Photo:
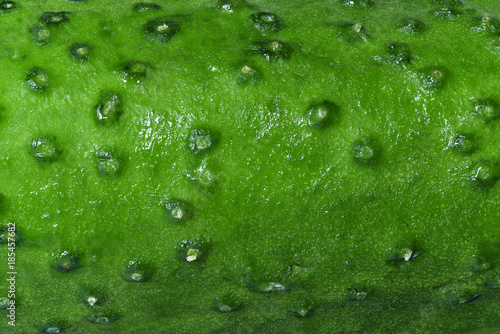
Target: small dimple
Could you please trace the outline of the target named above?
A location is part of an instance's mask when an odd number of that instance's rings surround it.
[[[290,287],[284,283],[279,281],[269,280],[250,280],[246,284],[250,291],[261,293],[281,293],[289,291]]]
[[[115,314],[108,312],[100,311],[95,313],[88,316],[87,320],[91,323],[99,325],[106,325],[110,324],[118,319],[118,318]]]
[[[39,137],[32,139],[30,143],[30,153],[41,163],[48,163],[56,161],[61,152],[58,146],[54,137],[49,135],[50,136]]]
[[[498,166],[494,163],[485,160],[481,160],[476,163],[471,175],[470,178],[473,184],[474,185],[479,188],[488,188],[494,186],[498,179],[500,175]]]
[[[95,113],[98,124],[103,125],[112,125],[117,123],[119,119],[123,112],[123,104],[122,99],[120,95],[112,91],[106,91],[102,92],[98,103],[95,108]]]
[[[78,261],[78,256],[65,251],[60,254],[56,256],[54,261],[53,266],[57,271],[64,273],[73,271],[79,268],[80,266],[79,259]]]
[[[204,241],[194,240],[184,240],[181,244],[177,251],[178,259],[182,261],[190,263],[203,262],[207,258],[208,252],[208,243]]]
[[[464,134],[457,134],[452,137],[450,141],[449,146],[455,151],[464,154],[471,154],[476,151],[477,147],[475,137],[474,135],[470,134],[462,133]]]
[[[403,263],[413,261],[418,258],[421,254],[421,250],[418,248],[414,246],[406,246],[408,247],[403,247],[395,251],[392,256],[391,255],[387,261],[388,262],[394,265],[399,265]]]
[[[358,287],[354,287],[350,289],[349,288],[347,295],[347,300],[353,301],[354,302],[360,302],[365,300],[370,292],[368,289]]]
[[[399,31],[409,34],[416,34],[421,33],[426,30],[426,26],[424,22],[421,20],[417,18],[405,18],[400,21],[399,26]]]
[[[248,62],[244,62],[237,65],[235,71],[237,83],[242,85],[249,84],[254,84],[260,82],[262,78],[262,74],[261,70],[252,64]]]
[[[367,42],[370,36],[368,31],[366,27],[362,23],[356,22],[342,22],[339,26],[339,39],[345,42],[350,43],[354,43],[360,41]]]
[[[137,12],[152,12],[159,11],[161,8],[161,6],[155,3],[147,2],[142,2],[140,3],[135,3],[133,6],[133,10]]]
[[[89,44],[83,43],[74,43],[70,48],[70,54],[74,60],[81,61],[87,61],[93,48],[94,47]]]
[[[270,12],[266,11],[263,11],[252,14],[251,19],[254,25],[254,27],[261,31],[266,32],[279,32],[282,28],[282,24],[280,19],[274,14]]]
[[[451,303],[458,304],[468,304],[473,302],[477,300],[481,295],[484,292],[482,287],[477,286],[474,282],[464,281],[447,284],[438,288],[438,293],[442,298]]]
[[[42,22],[47,24],[50,25],[59,25],[66,22],[69,22],[68,12],[46,12],[42,15],[41,20]]]
[[[64,326],[63,326],[59,324],[51,323],[47,323],[49,324],[45,324],[38,327],[38,331],[41,333],[46,334],[55,334],[62,333],[64,330]]]
[[[499,108],[498,104],[495,100],[491,99],[478,99],[474,101],[472,113],[476,116],[483,120],[484,123],[489,122],[494,120],[498,118],[499,114]]]
[[[122,170],[122,159],[119,154],[112,150],[99,150],[96,154],[97,161],[96,166],[101,176],[106,177],[116,177],[121,174]]]
[[[371,7],[375,4],[373,0],[339,0],[342,4],[348,7],[352,7],[367,8]]]
[[[30,28],[31,37],[32,35],[32,40],[35,42],[40,46],[44,46],[48,44],[50,40],[51,33],[49,29],[43,28],[39,26],[34,26]]]
[[[390,62],[394,64],[406,64],[411,62],[412,58],[412,53],[409,46],[405,43],[397,42],[396,43],[392,43],[387,46],[387,54],[389,61]]]
[[[429,92],[435,92],[444,87],[447,82],[449,78],[449,74],[447,70],[440,66],[434,66],[425,68],[420,72],[420,76],[423,89]]]
[[[306,117],[308,125],[314,128],[320,129],[325,127],[331,124],[335,115],[338,111],[339,108],[332,102],[327,100],[323,100],[325,101],[311,103],[309,107],[306,112]]]
[[[11,227],[15,225],[12,224],[10,222],[8,226],[1,226],[0,229],[0,245],[6,245],[14,243],[15,245],[22,243],[24,239],[23,238],[21,234],[19,232],[17,228]]]
[[[134,83],[139,83],[145,79],[146,79],[149,73],[151,67],[149,63],[142,61],[132,60],[124,63],[120,66],[121,70],[124,75],[124,82],[130,81]]]
[[[312,303],[308,302],[304,302],[296,305],[288,309],[288,312],[293,315],[299,318],[305,318],[310,317],[314,314],[315,307]]]
[[[15,11],[16,7],[17,7],[17,3],[13,1],[1,1],[0,4],[0,11],[3,13],[9,13]]]
[[[140,283],[148,281],[152,276],[152,270],[150,266],[134,260],[135,261],[129,261],[125,269],[124,278],[126,281]]]
[[[379,158],[380,154],[380,149],[378,145],[373,138],[366,137],[361,139],[354,143],[352,151],[354,160],[354,162],[360,165],[367,166],[372,166],[376,164]]]
[[[0,297],[0,310],[2,310],[7,309],[10,305],[10,299],[6,297]]]
[[[463,13],[461,11],[451,7],[440,7],[435,9],[430,13],[436,17],[440,19],[446,19],[450,20],[455,19],[462,15]]]
[[[165,205],[167,220],[171,223],[179,223],[187,221],[191,219],[193,215],[193,208],[189,205],[182,201],[174,200],[166,203]]]
[[[500,31],[500,21],[497,19],[489,15],[485,15],[483,16],[476,16],[471,19],[471,30],[475,32],[481,32],[490,33],[494,35],[497,35]]]
[[[274,60],[285,60],[290,58],[294,51],[292,46],[286,42],[279,40],[263,40],[251,44],[249,48],[252,53],[262,55],[265,59],[269,61]]]
[[[209,152],[210,149],[214,148],[217,143],[217,137],[215,133],[209,130],[205,129],[196,129],[191,131],[188,140],[188,144],[191,151],[195,154],[200,154]]]
[[[178,23],[174,21],[169,20],[160,18],[149,21],[145,24],[143,28],[147,36],[154,38],[162,42],[166,42],[170,40],[175,35],[180,31],[180,27]]]
[[[34,68],[28,72],[26,78],[26,82],[28,86],[33,92],[37,92],[40,93],[46,91],[49,86],[49,76],[44,70],[40,68]]]
[[[232,293],[229,293],[222,296],[216,298],[213,305],[213,309],[218,312],[223,313],[229,313],[234,312],[240,310],[242,306],[242,302],[239,297]]]

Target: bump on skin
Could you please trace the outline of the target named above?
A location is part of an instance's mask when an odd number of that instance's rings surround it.
[[[161,6],[155,3],[147,2],[142,2],[140,3],[135,3],[132,8],[133,8],[134,11],[139,12],[153,12],[161,10]]]
[[[40,68],[34,68],[29,71],[28,72],[26,78],[26,82],[31,91],[39,93],[46,91],[49,86],[49,77],[45,70],[44,70]]]
[[[57,144],[55,137],[49,135],[43,136],[32,139],[30,143],[30,154],[34,156],[37,161],[41,163],[51,163],[57,161],[58,158],[61,152]]]
[[[270,12],[266,11],[261,11],[251,15],[251,20],[254,25],[254,27],[263,32],[279,32],[282,28],[282,24],[280,19],[274,14]]]
[[[153,38],[161,42],[166,42],[172,39],[180,30],[180,26],[177,22],[166,19],[161,18],[157,18],[146,23],[143,28],[145,32],[148,37]]]

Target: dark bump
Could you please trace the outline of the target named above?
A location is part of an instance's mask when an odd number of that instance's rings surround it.
[[[256,28],[264,32],[279,32],[282,28],[282,24],[280,19],[274,14],[270,12],[266,11],[261,11],[251,15],[251,19],[255,27]]]
[[[175,35],[180,31],[180,27],[178,23],[174,21],[168,20],[167,19],[157,18],[146,23],[143,28],[147,36],[156,39],[161,42],[166,42],[170,40]]]

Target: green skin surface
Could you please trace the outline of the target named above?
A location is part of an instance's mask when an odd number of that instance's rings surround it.
[[[368,8],[351,8],[338,1],[258,1],[235,7],[232,13],[222,10],[216,1],[156,1],[163,8],[155,12],[133,12],[134,1],[19,1],[17,11],[0,16],[0,165],[1,221],[14,221],[25,242],[16,246],[16,328],[9,327],[5,309],[0,311],[0,332],[29,333],[50,322],[63,324],[67,333],[339,333],[355,332],[392,333],[478,333],[499,330],[500,242],[499,214],[500,188],[493,175],[477,187],[471,179],[479,162],[497,174],[495,164],[500,158],[500,120],[484,120],[474,113],[473,99],[499,99],[498,82],[500,35],[471,31],[470,17],[485,15],[500,16],[500,5],[495,1],[470,1],[458,7],[465,14],[453,20],[441,20],[429,12],[440,5],[437,1],[385,1]],[[94,114],[101,92],[111,90],[123,97],[123,113],[114,125],[98,126]],[[45,11],[69,11],[69,21],[52,28],[49,44],[41,47],[32,41],[30,31]],[[273,38],[288,42],[294,50],[289,59],[272,61],[248,52],[250,43]],[[144,38],[143,24],[161,16],[178,22],[180,30],[168,43]],[[60,152],[54,161],[40,162],[29,152],[31,139],[52,135]],[[311,105],[327,100],[339,107],[327,126],[310,126],[306,114]],[[199,128],[212,130],[218,141],[205,152],[195,153],[188,148],[190,132]],[[434,65],[446,68],[449,79],[435,91],[423,87],[419,72]],[[254,27],[250,15],[261,10],[273,12],[282,22],[280,31],[264,32]],[[179,199],[195,210],[188,220],[173,224],[166,216],[164,204]],[[150,63],[148,75],[138,83],[124,81],[123,64],[133,60]],[[24,80],[32,68],[44,68],[50,80],[45,92],[32,92]],[[202,261],[182,262],[182,240],[205,241]],[[78,255],[80,267],[66,273],[53,269],[54,258],[64,250]],[[408,44],[412,53],[410,63],[392,64],[386,46],[396,42]],[[355,160],[353,146],[367,138],[375,146],[374,157],[364,163]],[[427,29],[414,35],[399,31],[398,21],[409,16],[423,20]],[[342,21],[362,23],[364,37],[357,40],[340,36]],[[107,177],[98,171],[96,154],[102,150],[113,152],[112,173]],[[140,283],[129,280],[128,261],[140,261],[150,280]],[[247,61],[260,70],[261,76],[243,85],[237,70]],[[73,60],[69,51],[74,42],[93,45],[86,62]],[[196,181],[198,166],[205,164],[214,181],[208,187]],[[100,311],[118,318],[111,324],[94,324],[86,319]],[[461,151],[450,146],[458,134],[466,134],[475,141]],[[92,307],[81,297],[88,291],[97,290],[106,298]],[[403,249],[414,247],[421,253],[410,261],[401,260]],[[271,287],[273,282],[285,285],[286,292],[258,293]],[[1,273],[7,268],[7,247],[1,246]],[[0,298],[7,294],[8,285],[3,278],[0,283]],[[233,312],[215,312],[214,305],[223,310],[240,308]]]

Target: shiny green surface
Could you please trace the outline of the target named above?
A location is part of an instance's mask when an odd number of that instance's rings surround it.
[[[372,7],[348,7],[341,1],[258,1],[226,7],[215,1],[156,2],[162,9],[134,11],[134,1],[87,1],[81,2],[61,1],[19,1],[15,12],[0,15],[0,192],[2,196],[1,221],[14,221],[24,241],[16,247],[16,333],[34,332],[46,324],[58,323],[69,333],[344,333],[355,332],[398,333],[448,333],[498,330],[500,248],[498,162],[500,156],[498,106],[483,101],[499,101],[500,29],[493,18],[500,14],[500,6],[494,1],[470,1],[456,7],[462,14],[442,20],[444,1],[375,1]],[[123,110],[100,123],[96,110],[103,96],[119,95]],[[167,38],[151,35],[144,26],[159,17],[179,30]],[[28,73],[37,67],[44,70],[50,83],[41,92],[28,83]],[[39,21],[45,11],[67,11],[68,22],[50,26]],[[64,272],[53,267],[64,251],[78,258],[78,268]],[[280,25],[255,25],[253,14],[265,9],[279,17]],[[311,108],[327,101],[333,105],[324,126],[313,125],[325,114],[311,114]],[[179,200],[192,210],[184,221],[169,205]],[[72,55],[74,43],[90,46],[85,60]],[[49,41],[33,41],[33,26],[50,33]],[[49,146],[33,148],[33,140],[50,137]],[[407,17],[419,18],[425,27],[408,26]],[[7,268],[7,247],[2,246],[2,265]],[[13,330],[2,316],[0,331]],[[0,297],[7,294],[8,284],[2,279]],[[88,296],[104,296],[91,306]],[[32,152],[50,156],[42,160]],[[103,325],[103,316],[114,322]]]

